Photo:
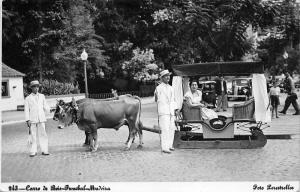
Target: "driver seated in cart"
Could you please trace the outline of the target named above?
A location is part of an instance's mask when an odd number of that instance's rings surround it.
[[[200,108],[202,117],[205,120],[210,120],[218,117],[217,113],[211,109],[208,109],[202,99],[202,93],[199,89],[198,91],[198,84],[197,80],[191,80],[190,85],[190,91],[187,92],[184,96],[184,100],[190,108]],[[199,118],[201,118],[200,116]]]

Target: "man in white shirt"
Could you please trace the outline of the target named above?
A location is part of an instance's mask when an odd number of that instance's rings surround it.
[[[176,106],[173,87],[168,84],[170,80],[170,74],[171,74],[168,70],[164,70],[160,73],[161,83],[156,87],[155,94],[155,101],[157,102],[158,112],[159,124],[161,131],[161,142],[162,152],[166,153],[170,153],[174,150],[173,145],[174,135],[176,127],[175,124],[175,110]]]
[[[45,97],[43,94],[38,93],[39,87],[40,85],[38,81],[32,81],[30,84],[30,88],[32,89],[32,93],[28,96],[26,97],[25,102],[25,117],[28,128],[31,130],[32,143],[30,151],[30,157],[33,157],[37,155],[37,134],[39,138],[40,147],[42,152],[42,155],[49,155],[48,148],[48,137],[45,128],[46,117],[45,113],[50,110],[50,109],[46,102]]]

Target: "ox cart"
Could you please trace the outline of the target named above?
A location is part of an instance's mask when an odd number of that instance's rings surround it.
[[[175,148],[202,148],[213,149],[218,148],[222,149],[231,148],[249,148],[260,148],[265,146],[267,142],[267,139],[262,130],[268,126],[266,122],[270,121],[268,109],[268,98],[266,86],[264,82],[263,68],[263,64],[259,62],[242,62],[237,61],[233,62],[217,62],[193,64],[181,65],[176,65],[172,67],[175,74],[173,78],[173,85],[178,102],[181,107],[180,113],[177,113],[175,122],[177,129],[175,132],[174,142],[173,144]],[[209,76],[216,76],[221,74],[227,76],[249,75],[252,74],[254,83],[253,84],[254,97],[243,103],[233,105],[232,110],[232,114],[228,116],[220,115],[216,118],[210,120],[202,118],[201,108],[193,108],[189,107],[182,97],[180,99],[180,94],[183,95],[188,88],[188,78],[192,77]],[[250,134],[241,135],[234,132],[239,129],[247,132]]]

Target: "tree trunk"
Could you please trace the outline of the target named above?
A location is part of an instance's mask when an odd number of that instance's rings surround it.
[[[39,42],[38,49],[38,68],[39,78],[39,82],[41,83],[43,79],[43,75],[42,60],[42,49],[40,45],[41,42]],[[42,22],[40,22],[40,24],[38,26],[38,38],[42,33],[42,28],[41,24]],[[41,11],[41,1],[38,1],[38,10]],[[43,22],[43,16],[42,18],[40,18]]]
[[[38,66],[39,80],[40,84],[41,83],[43,79],[43,74],[42,59],[42,54],[41,49],[38,49]]]

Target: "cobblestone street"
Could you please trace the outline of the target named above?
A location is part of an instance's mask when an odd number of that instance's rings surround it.
[[[48,119],[47,130],[49,138],[49,144],[50,156],[39,155],[33,158],[29,158],[26,146],[27,134],[27,129],[23,123],[2,126],[2,182],[84,182],[125,181],[263,181],[267,180],[278,181],[287,180],[292,181],[300,179],[300,143],[299,130],[300,124],[299,117],[288,114],[272,121],[270,128],[264,130],[266,134],[288,133],[293,135],[292,139],[286,140],[268,140],[266,147],[259,149],[209,149],[178,149],[171,154],[164,154],[160,153],[159,134],[144,131],[144,149],[136,149],[138,139],[129,152],[123,150],[128,134],[128,127],[123,127],[118,131],[107,129],[102,129],[98,131],[100,149],[96,153],[87,152],[86,148],[82,146],[84,139],[84,133],[74,126],[60,130],[56,128],[57,122]],[[156,108],[155,104],[147,104],[142,106],[142,122],[147,126],[157,125]]]

